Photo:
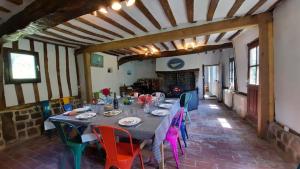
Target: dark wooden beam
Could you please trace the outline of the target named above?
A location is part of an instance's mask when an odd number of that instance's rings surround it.
[[[81,18],[76,18],[76,20],[89,26],[104,32],[117,37],[122,38],[123,38],[123,36],[110,30],[106,29],[91,22],[85,19]]]
[[[223,32],[219,34],[219,35],[215,40],[216,44],[217,43],[223,38],[226,33],[227,32]]]
[[[86,45],[91,44],[93,43],[79,41],[77,40],[72,39],[67,37],[63,35],[58,34],[53,32],[47,31],[42,32],[43,34],[54,37],[65,40],[72,41],[70,42],[75,43],[79,45]]]
[[[61,43],[67,46],[74,47],[72,48],[77,47],[78,47],[81,45],[73,43],[66,41],[58,39],[52,38],[45,36],[36,35],[32,35],[29,37],[25,37],[28,39],[32,39],[43,42],[51,43],[52,42],[48,42],[46,41],[50,41],[54,42],[51,44]]]
[[[80,81],[80,77],[79,73],[80,75],[79,70],[78,57],[79,56],[75,55],[75,60],[76,72],[77,84],[78,94],[78,98],[82,99],[81,98],[81,91]]]
[[[248,11],[246,15],[253,15],[251,14],[255,13],[255,11],[261,7],[267,0],[260,0],[254,5],[256,6],[254,6]]]
[[[172,26],[177,26],[177,24],[174,16],[171,9],[169,4],[168,1],[169,0],[159,0],[160,3],[165,13],[165,14],[167,17]]]
[[[174,41],[171,41],[171,43],[173,47],[174,48],[176,49],[174,50],[178,50],[177,46]]]
[[[71,84],[70,75],[69,60],[69,54],[68,47],[65,47],[66,55],[66,73],[67,83],[69,94],[69,96],[72,96],[72,91]]]
[[[120,15],[133,25],[141,30],[145,32],[148,32],[148,30],[138,22],[134,19],[128,14],[123,10],[122,9],[118,11],[119,16]]]
[[[50,28],[52,29],[62,33],[66,34],[79,38],[87,40],[94,41],[99,43],[100,42],[104,42],[101,40],[95,39],[87,36],[83,36],[75,33],[71,31],[56,27],[52,27],[54,28]]]
[[[126,32],[132,35],[136,35],[133,31],[120,24],[112,19],[103,14],[98,11],[96,11],[96,16],[102,20],[122,30],[125,32]]]
[[[162,45],[164,49],[168,51],[169,49],[167,45],[163,42],[159,43]]]
[[[187,14],[188,22],[192,23],[195,22],[194,19],[194,0],[187,0],[185,1],[186,3],[186,10]]]
[[[286,0],[284,0],[276,0],[278,1],[274,3],[274,4],[267,10],[271,12],[282,2]]]
[[[145,55],[137,55],[127,56],[122,58],[118,60],[118,64],[121,65],[127,62],[134,60],[140,60],[156,58],[167,57],[177,56],[191,54],[198,53],[215,50],[220,49],[231,48],[233,47],[232,43],[224,43],[226,44],[218,45],[213,45],[201,46],[196,48],[192,50],[186,50],[182,49],[174,51],[165,51],[161,52],[157,55],[149,56],[149,54],[146,58]]]
[[[0,44],[0,110],[2,110],[6,108],[6,103],[4,87],[4,76],[3,78],[4,72],[4,64],[3,53],[2,55],[3,51],[2,44]]]
[[[63,22],[63,25],[71,28],[84,33],[89,35],[104,39],[111,40],[112,40],[114,39],[100,34],[98,34],[93,32],[82,28],[74,25],[69,22],[65,22],[64,24]]]
[[[62,98],[63,98],[63,94],[61,81],[60,68],[60,63],[59,59],[60,61],[59,57],[60,59],[59,50],[59,46],[57,45],[55,45],[56,62],[56,69],[57,77],[59,92],[59,97]]]
[[[102,53],[108,54],[114,56],[119,56],[119,54],[117,54],[111,51],[102,51]]]
[[[0,6],[0,11],[5,13],[9,13],[12,12],[8,9],[2,6]]]
[[[186,39],[181,39],[181,44],[184,49],[185,47],[185,43],[186,45],[185,40]]]
[[[153,16],[150,12],[145,6],[141,0],[136,0],[135,4],[138,9],[139,7],[139,9],[147,18],[156,28],[160,30],[161,29],[161,25],[159,23]]]
[[[213,34],[223,32],[227,32],[229,31],[243,29],[248,27],[252,27],[258,24],[259,20],[272,20],[273,18],[272,13],[267,12],[256,15],[242,17],[219,21],[214,22],[210,22],[206,24],[200,25],[168,31],[133,38],[116,41],[89,46],[85,48],[79,50],[78,52],[95,52],[106,51],[115,49],[119,49],[126,48],[134,46],[151,44],[161,42],[172,41],[177,39],[188,38],[192,38],[196,36],[200,36]]]
[[[233,35],[228,38],[229,41],[231,41],[243,31],[244,30],[240,30],[236,31]]]
[[[219,0],[211,0],[209,6],[209,8],[207,14],[207,21],[212,21],[213,19],[214,14],[216,9],[219,2]],[[205,38],[205,42],[203,43],[207,44],[210,37],[210,35],[206,35]]]
[[[91,12],[97,10],[100,5],[106,5],[106,1],[102,0],[49,0],[45,0],[41,1],[34,1],[22,11],[15,15],[5,22],[0,25],[0,36],[2,42],[11,41],[15,41],[26,36],[37,32],[41,32],[47,29],[72,19],[76,18],[80,16]]]
[[[7,0],[7,1],[12,3],[16,5],[22,5],[23,4],[23,0]]]

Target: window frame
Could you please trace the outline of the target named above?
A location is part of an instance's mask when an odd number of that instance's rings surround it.
[[[236,72],[236,67],[235,58],[233,57],[231,58],[229,58],[229,83],[231,83],[231,79],[233,81],[234,89],[235,91],[237,88],[237,84],[236,75],[237,77]],[[233,70],[232,70],[230,65],[231,65],[232,62],[233,64]],[[231,71],[233,71],[233,77],[231,77]]]
[[[258,70],[258,72],[255,72],[259,74],[259,64],[260,66],[259,59],[259,50],[260,50],[259,47],[259,39],[256,39],[247,45],[248,47],[248,85],[254,85],[258,86],[259,84],[259,75],[258,78],[256,75],[256,83],[254,84],[250,84],[250,69],[254,67],[256,67],[256,70]],[[258,50],[256,49],[256,64],[254,65],[250,65],[250,61],[251,49],[255,49],[254,48],[258,48]]]
[[[38,52],[22,50],[17,49],[19,50],[8,48],[3,48],[4,73],[5,83],[6,84],[12,84],[31,83],[40,83],[41,81],[40,67],[39,60],[39,54]],[[21,54],[32,55],[34,56],[35,66],[36,78],[32,79],[25,79],[27,78],[21,79],[13,79],[12,76],[12,68],[10,56],[11,53],[16,53]]]

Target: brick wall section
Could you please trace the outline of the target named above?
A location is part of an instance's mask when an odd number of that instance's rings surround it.
[[[291,157],[293,161],[300,163],[300,137],[296,135],[289,132],[284,131],[284,129],[278,124],[274,122],[269,125],[268,135],[270,140],[273,140],[278,147],[285,152]]]

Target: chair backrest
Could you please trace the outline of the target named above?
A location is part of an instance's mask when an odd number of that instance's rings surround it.
[[[102,146],[105,148],[107,158],[108,158],[112,161],[118,161],[117,156],[118,152],[116,142],[117,144],[116,135],[117,137],[116,133],[121,135],[121,133],[125,134],[129,137],[131,149],[130,148],[130,152],[127,154],[133,156],[133,146],[131,134],[126,130],[121,128],[110,126],[97,126],[93,128],[93,132]],[[101,138],[98,136],[101,135]]]
[[[73,109],[73,108],[72,104],[65,104],[64,103],[63,108],[65,112],[68,111],[72,111]]]
[[[184,109],[182,106],[178,112],[177,112],[172,121],[172,126],[178,126],[178,128],[180,128],[182,123],[184,113]]]
[[[183,93],[180,95],[180,103],[181,105],[180,106],[185,108],[187,110],[188,109],[188,105],[190,101],[192,98],[192,97],[191,93],[187,92]]]
[[[64,97],[63,99],[62,97],[63,104],[69,104],[70,102],[70,97]]]
[[[77,127],[73,124],[67,122],[57,121],[52,121],[58,131],[60,137],[63,143],[65,143],[65,144],[69,142],[78,143],[82,143],[81,135]]]
[[[50,104],[48,100],[44,101],[42,101],[40,102],[42,109],[43,113],[42,116],[44,120],[48,119],[51,115],[51,108]]]

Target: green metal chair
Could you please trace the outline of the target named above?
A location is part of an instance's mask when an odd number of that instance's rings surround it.
[[[56,121],[52,121],[55,126],[57,129],[60,137],[63,143],[70,149],[73,154],[74,158],[74,161],[75,169],[80,169],[81,162],[81,158],[85,148],[87,146],[88,142],[84,143],[82,141],[81,135],[78,129],[78,127],[70,123],[66,122]]]
[[[188,109],[189,103],[191,101],[192,97],[191,93],[187,92],[183,93],[180,95],[180,101],[183,102],[185,114],[185,121],[186,121],[187,117],[190,123],[192,122],[190,116]]]

